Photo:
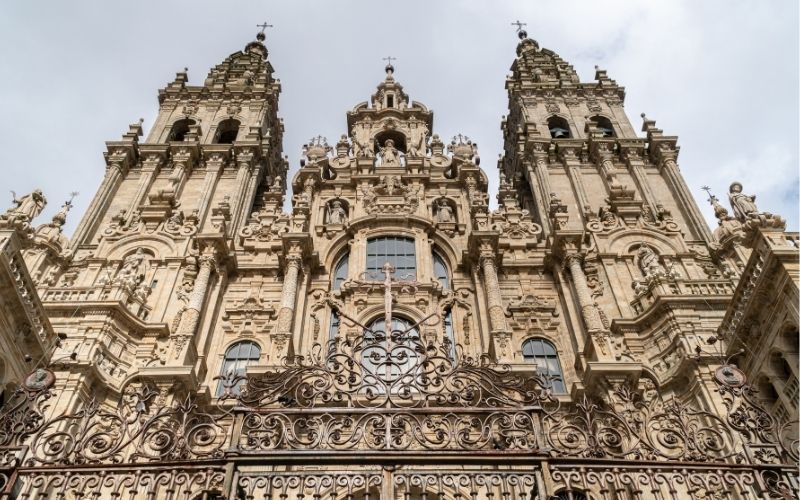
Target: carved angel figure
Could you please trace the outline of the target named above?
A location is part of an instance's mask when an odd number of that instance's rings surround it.
[[[41,189],[37,189],[32,192],[17,199],[15,191],[11,191],[12,195],[12,202],[16,205],[7,210],[6,214],[26,218],[30,221],[40,214],[46,205],[47,201],[43,194]]]
[[[750,215],[759,213],[758,209],[755,203],[755,195],[751,196],[742,193],[742,184],[738,182],[734,182],[730,185],[729,192],[729,198],[735,217],[743,223]]]

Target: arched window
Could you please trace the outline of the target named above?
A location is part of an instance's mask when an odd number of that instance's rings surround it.
[[[393,317],[391,328],[387,331],[384,318],[380,318],[372,322],[364,333],[364,339],[365,347],[362,353],[362,361],[365,368],[372,373],[386,380],[394,380],[413,370],[418,361],[419,354],[415,348],[415,340],[419,335],[417,330],[410,328],[413,323],[403,318]]]
[[[524,361],[535,363],[539,373],[553,378],[551,381],[553,392],[561,394],[566,393],[566,388],[557,352],[552,343],[543,339],[530,339],[523,342],[522,348]]]
[[[444,260],[438,253],[434,252],[433,255],[433,269],[434,275],[439,282],[445,290],[449,289],[449,277],[446,265],[445,266]]]
[[[168,142],[180,142],[185,140],[186,134],[190,131],[190,127],[196,123],[195,120],[189,119],[187,118],[176,121],[173,125],[168,138]]]
[[[590,118],[595,122],[598,130],[603,134],[603,137],[615,137],[615,134],[613,126],[610,120],[603,116],[597,115]]]
[[[220,373],[223,376],[231,372],[237,375],[244,375],[246,367],[258,361],[261,351],[259,345],[251,341],[243,341],[232,345],[226,352]],[[232,390],[233,394],[237,394],[244,383],[242,379]],[[217,397],[221,396],[224,391],[224,387],[221,380],[217,390]]]
[[[565,119],[561,117],[557,116],[553,116],[548,119],[547,123],[550,134],[552,138],[559,139],[567,139],[571,137],[570,129],[569,125]]]
[[[233,119],[226,119],[218,124],[215,143],[222,144],[231,144],[236,140],[240,125],[240,121]]]
[[[333,290],[339,290],[343,282],[347,279],[348,275],[349,263],[349,253],[350,252],[346,253],[339,259],[334,268],[333,279]]]
[[[366,271],[370,279],[383,280],[383,267],[387,262],[395,268],[395,276],[399,279],[416,279],[415,241],[413,239],[395,236],[382,236],[367,240],[367,247]]]

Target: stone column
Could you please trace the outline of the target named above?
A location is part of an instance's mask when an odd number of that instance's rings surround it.
[[[283,282],[280,308],[278,312],[275,331],[271,335],[272,342],[271,359],[271,363],[277,365],[289,354],[295,308],[297,297],[298,282],[302,259],[300,255],[289,255],[286,259],[286,268]]]
[[[698,236],[708,242],[713,241],[710,230],[687,186],[679,171],[676,161],[674,151],[661,152],[660,159],[661,171],[675,195],[679,207],[683,207],[687,221],[695,227],[698,232]]]
[[[585,326],[590,332],[603,329],[602,322],[593,301],[586,277],[582,267],[582,257],[577,254],[572,254],[566,257],[566,262],[571,274],[576,293],[581,310]]]
[[[210,281],[212,271],[216,264],[216,259],[212,256],[202,256],[200,259],[200,267],[186,309],[181,316],[181,320],[177,330],[177,335],[184,335],[193,336],[196,332],[200,317],[200,313],[204,304]]]
[[[497,273],[497,269],[494,257],[485,255],[481,257],[481,267],[483,272],[486,289],[491,333],[500,332],[506,332],[507,328],[505,316],[503,309],[501,294]]]
[[[170,360],[178,360],[178,364],[192,364],[196,355],[196,346],[194,342],[194,338],[200,321],[201,313],[208,291],[212,272],[216,264],[216,259],[213,255],[200,256],[200,267],[186,308],[181,315],[178,327],[171,339],[171,353]]]
[[[585,326],[589,335],[587,336],[592,342],[595,355],[598,359],[605,360],[611,360],[613,355],[609,341],[610,333],[605,329],[591,294],[587,279],[582,267],[583,258],[578,254],[571,254],[566,257],[566,264],[569,268]]]
[[[490,331],[490,335],[496,357],[498,362],[511,362],[512,354],[509,344],[511,333],[507,325],[497,273],[497,267],[494,252],[488,249],[481,251],[480,263],[483,274],[487,300]]]
[[[298,256],[287,256],[286,269],[282,288],[281,305],[278,312],[277,323],[277,333],[290,334],[292,325],[296,300],[299,274],[302,259]]]
[[[91,203],[85,213],[71,240],[71,248],[75,248],[79,245],[85,243],[90,243],[84,241],[96,227],[99,222],[108,209],[111,201],[123,179],[126,170],[121,160],[114,161],[112,157],[112,160],[108,166],[106,174]]]

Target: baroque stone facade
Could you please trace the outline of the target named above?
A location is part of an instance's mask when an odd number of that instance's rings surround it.
[[[569,63],[522,32],[507,84],[510,111],[503,121],[504,153],[499,160],[498,208],[492,209],[477,144],[461,134],[446,142],[434,131],[432,111],[407,96],[390,63],[374,94],[347,113],[346,133],[333,145],[319,135],[308,142],[292,179],[291,211],[284,211],[290,167],[282,152],[283,124],[277,113],[280,90],[262,35],[212,69],[201,85],[190,85],[184,71],[159,92],[159,114],[145,141],[138,122],[119,141],[107,142],[105,178],[71,240],[61,233],[71,201],[47,224],[32,226],[47,201],[40,190],[17,199],[0,220],[0,341],[5,404],[0,415],[0,498],[362,499],[487,498],[567,499],[792,498],[797,496],[798,300],[798,241],[779,216],[761,211],[737,182],[730,186],[731,213],[710,195],[720,226],[711,233],[679,171],[677,137],[664,135],[647,116],[639,138],[623,109],[625,90],[599,68],[593,82],[581,82]]]

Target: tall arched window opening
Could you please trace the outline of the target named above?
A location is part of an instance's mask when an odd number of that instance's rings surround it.
[[[348,277],[349,265],[349,253],[345,253],[337,262],[334,268],[333,277],[332,282],[333,290],[339,290],[344,282]]]
[[[603,137],[611,138],[615,137],[614,127],[611,122],[607,117],[596,115],[590,119],[595,122],[597,126],[598,131],[602,133]]]
[[[415,348],[418,343],[418,330],[410,328],[413,323],[403,318],[393,317],[391,327],[387,330],[384,318],[380,318],[372,322],[364,333],[364,343],[365,347],[362,353],[362,362],[366,370],[387,381],[393,381],[413,371],[419,361],[419,354]]]
[[[568,122],[564,118],[557,116],[552,116],[547,120],[548,129],[552,138],[559,139],[566,139],[571,138],[570,128]]]
[[[236,140],[240,125],[240,121],[233,119],[228,119],[219,123],[217,130],[215,143],[222,144],[231,144]]]
[[[447,268],[445,264],[444,260],[438,253],[434,252],[433,255],[433,271],[434,275],[437,280],[445,290],[449,289],[449,277]]]
[[[527,362],[535,363],[538,371],[541,375],[552,377],[550,381],[553,392],[560,394],[566,393],[566,386],[563,379],[563,374],[557,352],[553,344],[546,340],[542,339],[529,339],[524,342],[522,346],[523,359]]]
[[[226,352],[220,375],[224,376],[231,372],[235,375],[243,376],[247,366],[253,364],[259,360],[261,352],[259,345],[251,341],[243,341],[232,345]],[[242,380],[231,389],[234,394],[238,394],[245,380]],[[224,391],[224,386],[221,380],[217,389],[217,397],[221,396]]]
[[[388,262],[395,270],[395,278],[403,280],[412,280],[416,279],[415,241],[413,239],[395,236],[382,236],[367,240],[367,247],[366,272],[370,280],[383,280],[383,266]]]
[[[195,120],[186,118],[176,121],[173,125],[167,140],[170,142],[181,142],[185,140],[185,136],[190,130],[190,126],[195,125]]]

